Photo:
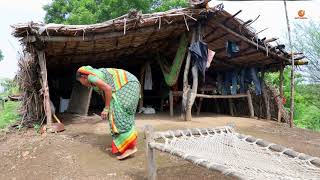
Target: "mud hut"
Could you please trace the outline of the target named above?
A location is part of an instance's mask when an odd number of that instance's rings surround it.
[[[25,109],[23,118],[26,122],[34,120],[47,120],[49,126],[51,122],[50,99],[56,107],[61,107],[62,99],[69,99],[68,111],[85,115],[89,112],[100,111],[103,105],[98,96],[89,89],[82,87],[75,79],[76,69],[83,65],[90,65],[94,67],[114,67],[128,70],[140,78],[142,89],[140,104],[140,108],[151,104],[158,110],[169,110],[172,116],[176,106],[181,110],[183,119],[190,120],[192,110],[197,111],[197,115],[203,111],[236,115],[244,115],[255,116],[285,121],[285,112],[279,98],[283,95],[282,86],[283,68],[291,63],[291,55],[284,50],[284,45],[277,43],[277,38],[258,38],[259,32],[249,26],[259,18],[243,21],[237,18],[241,10],[235,14],[231,14],[223,10],[223,3],[213,7],[205,7],[197,6],[149,14],[142,14],[138,11],[132,11],[125,15],[102,23],[87,25],[77,25],[45,24],[32,22],[14,25],[13,35],[20,39],[28,55],[27,58],[19,60],[21,69],[19,75],[24,93],[23,101]],[[222,95],[218,88],[218,81],[211,80],[222,74],[246,68],[254,68],[258,70],[257,74],[261,82],[262,95],[256,96],[253,90],[242,93],[237,92],[232,94],[228,93]],[[188,48],[193,43],[203,41],[211,51],[216,52],[211,65],[205,72],[205,79],[202,73],[198,72],[197,65]],[[281,84],[280,91],[266,86],[263,80],[265,72],[280,71]],[[145,88],[146,70],[152,68],[152,87]],[[234,54],[230,55],[228,49],[230,43],[235,50]],[[297,58],[296,64],[301,65],[305,63]]]

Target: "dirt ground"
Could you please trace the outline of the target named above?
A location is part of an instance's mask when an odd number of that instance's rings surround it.
[[[136,125],[139,131],[139,139],[138,148],[139,150],[135,156],[124,161],[119,161],[108,151],[104,149],[112,144],[107,123],[100,120],[99,116],[82,117],[69,115],[61,115],[59,116],[66,126],[66,131],[60,133],[41,136],[35,133],[34,129],[29,129],[24,131],[7,133],[2,132],[0,136],[0,179],[57,179],[61,180],[74,179],[116,179],[122,180],[131,179],[135,180],[146,179],[145,166],[145,146],[143,138],[143,129],[144,125],[149,124],[153,126],[155,130],[178,129],[182,129],[192,127],[213,127],[225,125],[229,123],[235,124],[238,132],[250,135],[283,145],[298,151],[314,156],[320,157],[320,133],[313,132],[296,128],[291,129],[285,125],[269,121],[235,117],[212,115],[214,114],[205,114],[200,117],[194,117],[192,121],[188,122],[180,121],[178,117],[171,118],[167,115],[149,115],[137,116]],[[157,152],[158,179],[226,179],[231,179],[222,175],[218,172],[213,172],[201,167],[198,167],[187,162],[164,153]]]

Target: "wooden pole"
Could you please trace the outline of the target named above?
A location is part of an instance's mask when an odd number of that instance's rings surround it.
[[[140,79],[141,89],[140,91],[141,97],[139,101],[139,110],[143,107],[144,103],[144,76],[145,70],[145,66],[144,64],[141,68],[140,73]]]
[[[174,114],[173,109],[173,94],[171,90],[169,93],[169,97],[170,111],[170,115],[172,118]]]
[[[151,125],[146,125],[145,128],[146,149],[147,165],[146,163],[147,168],[148,180],[156,180],[157,178],[157,170],[155,158],[155,150],[152,148],[151,148],[149,144],[153,142],[155,142],[153,138],[153,129]]]
[[[271,119],[270,107],[269,100],[267,93],[266,83],[265,83],[264,79],[265,75],[265,71],[262,71],[261,76],[262,89],[262,93],[266,109],[266,119],[269,120]]]
[[[290,100],[291,98],[290,115],[290,127],[293,127],[294,109],[294,72],[295,68],[294,63],[293,50],[291,38],[291,34],[289,21],[288,16],[286,0],[284,0],[284,5],[286,18],[287,24],[288,34],[289,40],[289,44],[291,51],[291,83],[291,95]]]
[[[232,116],[234,116],[234,112],[232,99],[228,99],[229,109],[231,117]]]
[[[183,119],[187,119],[185,117],[186,113],[187,103],[189,87],[188,80],[188,76],[190,65],[191,54],[189,50],[187,55],[185,67],[184,71],[183,82],[183,88],[182,105],[181,118]],[[196,34],[196,29],[193,29],[191,43],[195,42]]]
[[[186,112],[185,120],[187,121],[191,121],[192,117],[192,107],[194,103],[197,94],[198,82],[198,69],[196,64],[194,63],[193,67],[192,68],[192,72],[193,82],[191,92],[187,94],[190,95],[188,98]],[[202,27],[201,23],[198,23],[198,26],[196,32],[197,40],[202,40]]]
[[[198,69],[196,65],[194,64],[192,68],[193,82],[192,88],[188,94],[189,97],[188,97],[186,113],[186,119],[184,120],[188,121],[191,121],[192,117],[192,107],[194,103],[195,99],[197,95],[198,79]]]
[[[253,118],[254,116],[254,110],[252,102],[252,98],[249,90],[247,90],[247,93],[248,105],[250,113],[250,117]]]
[[[282,65],[281,67],[279,76],[280,81],[279,88],[280,98],[278,98],[278,122],[281,122],[282,115],[281,112],[283,111],[281,111],[283,104],[282,106],[282,101],[281,101],[283,97],[283,78],[284,80],[283,76],[284,78],[283,73],[284,69]]]
[[[44,51],[40,50],[42,51],[37,50],[37,53],[40,67],[41,73],[42,86],[43,94],[44,111],[45,111],[47,122],[47,128],[51,128],[52,124],[52,116],[50,102],[49,89],[47,79],[47,75],[46,62],[45,55]]]

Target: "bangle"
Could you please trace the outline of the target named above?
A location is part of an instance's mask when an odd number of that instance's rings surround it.
[[[109,107],[105,107],[103,110],[103,111],[108,112],[109,112]]]

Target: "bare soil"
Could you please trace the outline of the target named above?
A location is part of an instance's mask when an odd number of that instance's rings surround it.
[[[145,164],[145,146],[143,136],[143,129],[144,125],[149,124],[153,126],[155,130],[179,129],[201,127],[213,127],[226,125],[231,123],[235,125],[238,132],[264,139],[268,141],[286,146],[295,150],[301,152],[314,156],[320,157],[320,133],[310,131],[297,128],[290,128],[286,125],[271,121],[244,118],[205,114],[200,117],[194,117],[192,121],[188,122],[180,121],[179,117],[171,118],[166,115],[137,115],[136,125],[139,131],[138,151],[135,156],[126,160],[122,161],[117,160],[110,152],[105,150],[111,146],[111,137],[106,122],[101,121],[99,116],[82,117],[71,115],[59,115],[60,119],[66,124],[66,131],[60,133],[52,134],[39,135],[32,129],[25,130],[17,132],[3,133],[0,136],[0,179],[13,179],[17,180],[22,179],[62,179],[118,179],[122,180],[131,179],[135,180],[146,179]],[[169,155],[166,153],[157,152],[158,179],[168,180],[173,179],[231,179],[217,172],[213,172],[201,167],[198,167],[185,161]]]

